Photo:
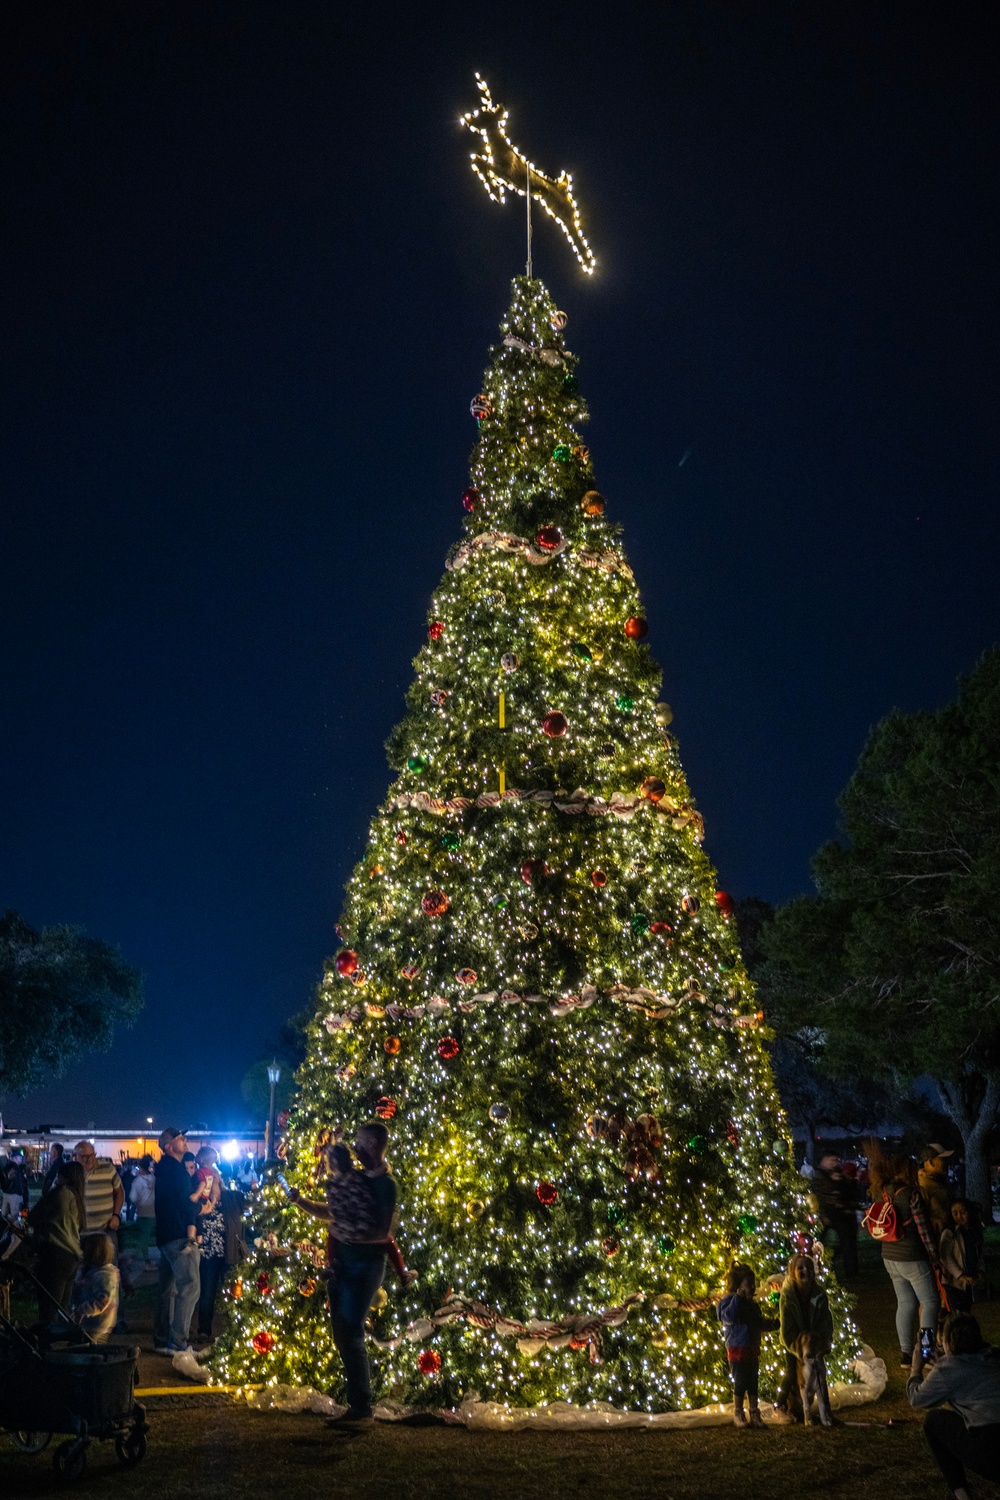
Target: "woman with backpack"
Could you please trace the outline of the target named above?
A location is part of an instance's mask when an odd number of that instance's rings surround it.
[[[897,1302],[896,1321],[901,1366],[910,1368],[916,1339],[928,1330],[933,1337],[940,1310],[937,1274],[939,1257],[925,1207],[918,1189],[916,1162],[907,1157],[890,1155],[877,1140],[867,1142],[872,1204],[865,1217],[864,1226],[881,1248],[883,1264],[893,1284]]]

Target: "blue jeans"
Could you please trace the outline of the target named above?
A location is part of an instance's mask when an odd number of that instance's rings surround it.
[[[386,1262],[383,1254],[352,1263],[338,1262],[330,1293],[333,1338],[344,1367],[348,1408],[355,1412],[370,1413],[372,1406],[372,1398],[369,1366],[365,1342],[365,1324],[373,1298],[384,1277]]]
[[[191,1317],[199,1297],[200,1283],[200,1250],[193,1239],[176,1239],[160,1246],[159,1281],[159,1296],[154,1319],[154,1343],[159,1347],[169,1343],[178,1348],[186,1348],[189,1343]]]
[[[919,1308],[918,1329],[936,1328],[940,1309],[940,1300],[933,1271],[928,1261],[901,1261],[884,1259],[883,1263],[892,1281],[897,1300],[896,1327],[901,1352],[910,1355],[914,1346],[914,1315]]]

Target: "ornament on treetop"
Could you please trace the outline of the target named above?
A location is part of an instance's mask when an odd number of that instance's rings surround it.
[[[462,503],[465,510],[470,513],[474,512],[477,506],[481,502],[482,496],[478,488],[474,486],[469,486],[462,493]]]
[[[640,795],[645,799],[658,804],[665,796],[666,790],[665,783],[657,777],[649,776],[644,779],[640,788]]]
[[[585,493],[580,503],[582,509],[586,515],[593,517],[603,514],[605,507],[605,498],[595,490],[590,490]]]
[[[542,1181],[535,1187],[535,1195],[540,1204],[544,1206],[549,1206],[555,1202],[558,1196],[558,1190],[555,1184],[549,1181]]]
[[[358,969],[358,956],[355,950],[349,949],[344,949],[336,956],[335,965],[338,974],[345,977],[352,975]]]
[[[446,893],[440,890],[431,890],[425,894],[421,901],[421,906],[424,913],[430,917],[439,917],[448,911],[450,904],[450,900]]]
[[[559,738],[565,735],[569,726],[568,718],[561,711],[549,711],[543,718],[541,725],[543,731],[549,738]]]
[[[642,640],[647,636],[649,628],[648,623],[643,617],[631,616],[625,621],[624,632],[629,639],[636,641]]]
[[[553,551],[560,546],[563,540],[562,533],[557,527],[549,525],[539,529],[535,538],[537,546],[544,551]]]
[[[457,1039],[451,1036],[447,1036],[440,1039],[437,1045],[437,1050],[442,1059],[447,1060],[451,1060],[459,1054],[460,1049],[460,1045]]]

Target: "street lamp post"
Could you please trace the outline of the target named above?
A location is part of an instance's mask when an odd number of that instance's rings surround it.
[[[267,1071],[270,1088],[270,1095],[267,1140],[267,1159],[275,1159],[275,1144],[274,1140],[275,1128],[275,1090],[281,1075],[281,1070],[275,1059],[268,1066]]]

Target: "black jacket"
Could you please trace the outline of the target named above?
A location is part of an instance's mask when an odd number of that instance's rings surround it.
[[[155,1165],[155,1199],[156,1241],[158,1246],[187,1237],[188,1226],[196,1224],[199,1216],[199,1205],[191,1201],[190,1196],[195,1189],[196,1183],[182,1163],[165,1154]]]

